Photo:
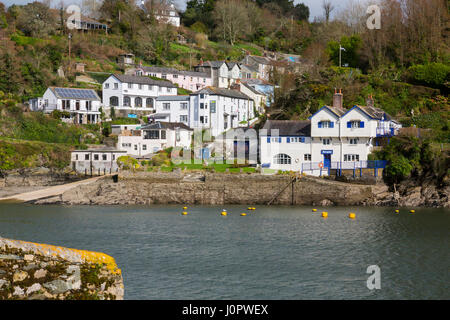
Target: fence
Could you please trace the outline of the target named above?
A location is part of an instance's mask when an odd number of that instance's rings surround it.
[[[374,169],[374,176],[376,177],[378,174],[378,169],[382,169],[386,168],[387,162],[386,160],[363,160],[365,161],[343,162],[330,162],[328,167],[322,162],[318,162],[302,163],[302,173],[306,171],[315,171],[319,170],[321,175],[326,172],[329,176],[331,170],[336,170],[336,175],[341,176],[342,174],[342,170],[353,170],[353,176],[356,176],[358,169],[359,171],[359,175],[362,176],[362,169]]]

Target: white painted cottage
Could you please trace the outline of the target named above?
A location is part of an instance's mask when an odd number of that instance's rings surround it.
[[[159,121],[142,126],[139,130],[134,130],[129,134],[125,135],[123,134],[119,135],[118,139],[117,148],[124,151],[129,155],[132,155],[138,157],[144,157],[161,150],[172,147],[190,148],[192,139],[193,130],[182,123],[172,123]]]
[[[29,103],[31,111],[41,111],[46,113],[50,113],[56,110],[69,113],[68,117],[63,119],[63,121],[81,124],[96,123],[100,121],[100,112],[101,100],[94,89],[67,88],[57,87],[49,87],[41,98],[31,99]]]

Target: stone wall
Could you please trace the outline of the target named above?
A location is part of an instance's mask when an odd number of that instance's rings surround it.
[[[59,196],[35,201],[36,204],[98,205],[120,205],[183,204],[214,205],[230,204],[257,205],[265,205],[274,198],[276,194],[286,187],[292,179],[289,175],[268,175],[240,173],[215,173],[200,171],[184,171],[179,170],[172,172],[141,172],[121,171],[116,182],[110,177],[104,177],[90,184],[79,186],[68,191]],[[330,179],[308,176],[300,176],[294,184],[293,193],[290,185],[271,203],[277,205],[333,205],[350,206],[354,205],[377,206],[415,206],[450,207],[449,186],[442,190],[432,186],[422,186],[414,189],[408,188],[395,193],[389,190],[388,186],[382,183],[368,182],[373,184],[366,184],[336,181]]]
[[[187,204],[220,205],[225,204],[266,205],[278,193],[290,183],[291,177],[287,175],[238,174],[230,173],[180,172],[182,171],[168,173],[158,172],[120,172],[117,184],[110,178],[104,178],[91,184],[75,188],[57,197],[35,201],[39,204],[49,204],[53,203],[72,204],[130,205],[135,204]],[[272,204],[289,205],[343,205],[372,204],[378,193],[387,192],[387,187],[383,185],[360,185],[333,181],[320,178],[302,176],[294,184],[294,193],[292,197],[292,187],[288,187],[274,200]]]
[[[77,181],[83,179],[80,177],[72,174],[68,171],[54,172],[47,168],[34,168],[32,169],[28,169],[25,171],[13,170],[6,172],[5,176],[0,176],[0,187],[12,187],[19,186],[17,187],[32,186],[50,186],[62,184]]]
[[[47,299],[64,300],[123,300],[124,290],[122,275],[113,258],[105,254],[15,240],[0,238],[0,300],[8,299],[21,300],[43,300]]]

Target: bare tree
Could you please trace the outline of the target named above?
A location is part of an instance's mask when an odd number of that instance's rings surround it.
[[[242,1],[236,0],[222,0],[217,2],[214,10],[217,26],[217,30],[223,39],[227,41],[232,45],[238,40],[239,35],[242,35],[246,30],[249,18],[249,13],[246,7],[244,6]]]
[[[323,0],[322,7],[323,9],[326,22],[327,23],[328,23],[331,15],[331,13],[335,8],[329,0]]]

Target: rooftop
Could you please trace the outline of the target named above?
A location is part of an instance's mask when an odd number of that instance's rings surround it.
[[[250,99],[248,96],[236,90],[230,90],[221,88],[213,87],[206,87],[190,95],[207,94],[216,95],[234,98],[243,99]]]
[[[190,131],[194,131],[192,129],[183,123],[175,122],[161,122],[161,121],[142,126],[142,130],[162,129],[167,129],[174,130],[178,128]]]
[[[307,120],[268,120],[262,129],[267,129],[267,135],[270,136],[272,135],[272,130],[279,130],[278,136],[311,136],[311,122]]]
[[[100,101],[100,97],[97,94],[95,90],[91,89],[70,88],[56,87],[49,87],[50,90],[54,93],[57,98],[62,99],[71,99],[92,100],[96,100]]]
[[[177,95],[175,96],[160,96],[156,98],[156,101],[189,101],[190,97],[189,95]]]
[[[177,87],[174,84],[169,81],[161,80],[154,80],[148,77],[144,76],[135,76],[127,75],[113,74],[113,76],[123,83],[129,83],[144,84],[160,86],[175,88]]]

